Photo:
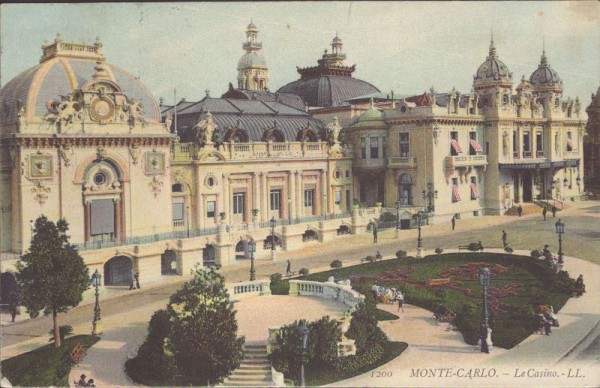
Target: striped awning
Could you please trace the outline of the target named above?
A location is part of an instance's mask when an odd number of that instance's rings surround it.
[[[461,153],[463,152],[456,139],[451,139],[451,145],[453,148],[457,153]]]
[[[453,185],[452,188],[452,192],[453,202],[457,202],[462,200],[461,199],[459,192],[458,187],[457,185]]]
[[[470,139],[470,143],[471,147],[476,151],[474,152],[482,152],[482,149],[478,143],[475,139]]]
[[[471,183],[470,185],[471,191],[471,197],[472,199],[476,199],[480,197],[480,193],[478,189],[476,184],[475,183]]]

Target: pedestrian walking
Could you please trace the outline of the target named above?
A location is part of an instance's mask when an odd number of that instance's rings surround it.
[[[16,303],[12,302],[10,305],[10,311],[13,324],[14,324],[17,313],[17,307]]]
[[[542,216],[543,214],[544,221],[546,221],[547,208],[545,207],[543,207]]]
[[[503,247],[506,248],[507,244],[507,234],[504,229],[503,231],[502,229],[502,239]]]
[[[552,206],[552,210],[551,208],[553,218],[557,217],[556,216],[556,212],[557,210],[556,206]]]
[[[456,221],[456,217],[454,216],[452,216],[451,222],[452,230],[455,230]]]
[[[373,225],[373,243],[377,243],[377,236],[378,232],[377,227],[376,225]]]
[[[522,213],[523,209],[521,205],[520,204],[517,208],[518,216],[521,217],[522,215]]]
[[[136,284],[136,285],[138,289],[142,288],[140,286],[139,277],[140,275],[139,271],[137,271],[134,273],[134,277]]]
[[[136,285],[135,274],[135,273],[132,269],[131,278],[131,282],[129,290],[133,290],[137,289]]]
[[[287,262],[286,273],[287,274],[289,275],[291,272],[291,264],[288,258]]]
[[[401,291],[399,290],[398,290],[396,295],[396,299],[398,304],[398,311],[400,311],[404,312],[403,307],[404,297]]]

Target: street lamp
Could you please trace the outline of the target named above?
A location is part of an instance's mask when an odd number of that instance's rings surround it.
[[[400,200],[397,200],[395,203],[397,216],[396,225],[396,238],[399,238],[400,222],[400,208],[401,204]]]
[[[421,227],[423,218],[427,218],[427,212],[422,210],[413,215],[413,220],[414,218],[417,222],[418,229],[417,248],[417,258],[422,258],[423,256],[423,250],[421,234]]]
[[[561,221],[560,217],[559,220],[555,223],[556,233],[558,234],[559,238],[558,263],[560,267],[564,263],[562,247],[562,235],[565,231],[565,223]]]
[[[250,240],[247,244],[248,251],[250,254],[251,265],[250,270],[250,281],[254,281],[255,279],[255,272],[254,257],[254,253],[256,250],[256,243],[254,240]]]
[[[438,195],[438,191],[434,190],[434,186],[430,181],[427,185],[427,190],[423,190],[422,193],[422,197],[427,209],[427,211],[431,212],[435,211],[435,203],[434,199],[437,199]]]
[[[96,270],[92,276],[92,283],[95,288],[95,301],[94,314],[92,335],[98,335],[102,333],[101,316],[101,312],[99,302],[99,288],[101,284],[101,275],[96,268]]]
[[[274,231],[276,226],[277,226],[277,222],[273,215],[270,221],[271,233],[271,260],[274,260],[275,258],[275,235]]]
[[[481,352],[489,353],[489,347],[491,344],[491,331],[489,328],[489,323],[488,300],[487,295],[488,291],[488,287],[490,283],[490,272],[489,268],[485,267],[479,270],[479,281],[483,288],[483,304],[484,308],[483,313],[483,319],[482,319],[480,336],[481,344]]]
[[[301,387],[305,387],[306,386],[305,379],[304,362],[305,364],[305,355],[307,346],[307,342],[309,333],[309,329],[305,322],[300,328],[301,332],[302,344],[302,354],[301,375]]]

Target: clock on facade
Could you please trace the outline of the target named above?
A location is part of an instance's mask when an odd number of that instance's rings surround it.
[[[92,104],[91,115],[92,113],[93,118],[103,123],[109,121],[113,116],[114,111],[114,107],[113,102],[106,98],[97,98]]]

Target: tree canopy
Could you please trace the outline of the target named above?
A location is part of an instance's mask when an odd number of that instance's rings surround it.
[[[59,220],[56,224],[43,215],[36,220],[30,247],[28,252],[22,256],[17,264],[17,279],[21,293],[21,302],[31,317],[36,317],[43,310],[52,312],[54,322],[55,340],[56,347],[60,347],[61,343],[57,314],[68,310],[68,308],[77,306],[82,300],[82,294],[89,286],[90,280],[89,271],[74,245],[69,243],[68,224],[64,219]]]

